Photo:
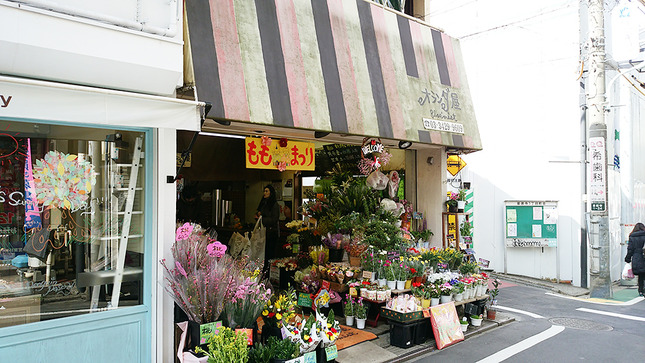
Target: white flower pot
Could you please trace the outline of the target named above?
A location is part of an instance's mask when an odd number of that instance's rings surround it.
[[[367,299],[374,300],[376,300],[377,295],[377,291],[375,290],[367,290]]]
[[[440,299],[440,303],[442,304],[447,303],[451,301],[452,301],[452,295],[442,295]]]
[[[481,326],[481,324],[483,320],[484,319],[480,319],[472,318],[471,316],[471,324],[476,327]]]
[[[468,327],[468,324],[460,324],[461,326],[462,332],[466,332]]]
[[[466,205],[466,201],[457,201],[457,206],[458,210],[462,211],[463,213],[463,209],[464,211]]]
[[[397,279],[396,284],[396,288],[397,290],[401,290],[405,289],[405,285],[406,281],[405,280],[399,281]]]
[[[431,306],[434,306],[439,305],[440,299],[438,298],[431,298]]]
[[[344,317],[346,318],[346,325],[351,327],[352,325],[353,327],[354,321],[354,316],[348,316]]]
[[[358,329],[363,329],[365,328],[365,324],[367,319],[358,319],[357,317],[356,322],[356,324]]]
[[[379,278],[378,281],[379,286],[386,286],[387,282],[388,281],[384,278]]]
[[[455,293],[454,300],[457,302],[459,302],[463,300],[463,293],[457,293],[456,295]]]
[[[392,290],[395,289],[396,289],[396,281],[387,281],[386,285],[387,285],[388,288]]]

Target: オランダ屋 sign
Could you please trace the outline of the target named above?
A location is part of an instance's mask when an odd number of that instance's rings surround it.
[[[245,156],[247,168],[272,169],[277,169],[281,171],[288,170],[315,170],[315,147],[313,143],[288,140],[286,138],[278,139],[273,139],[265,136],[261,138],[247,137],[245,140]]]

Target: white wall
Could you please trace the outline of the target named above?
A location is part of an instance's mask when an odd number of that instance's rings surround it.
[[[463,173],[463,181],[471,181],[475,194],[474,217],[474,246],[478,257],[490,260],[493,270],[541,278],[556,278],[556,256],[554,248],[507,248],[508,264],[504,267],[504,200],[555,200],[559,202],[558,238],[560,261],[560,279],[580,283],[580,165],[578,78],[579,25],[577,0],[547,0],[538,2],[481,0],[477,1],[435,1],[427,2],[427,22],[460,39],[484,150],[462,157],[469,165]]]
[[[137,14],[139,21],[127,19],[133,14],[117,14],[116,10],[127,12],[126,8],[102,5],[108,3],[96,1],[85,4],[83,9],[73,10],[102,20],[95,20],[40,8],[11,1],[0,0],[0,74],[8,75],[160,95],[173,95],[177,86],[183,85],[183,64],[182,17],[177,15],[176,1],[163,2],[147,11],[149,0],[142,2],[142,10]],[[169,37],[148,32],[157,29],[162,29],[156,33],[168,32]],[[29,0],[35,3],[49,3],[42,0]],[[138,27],[145,31],[132,30]],[[84,2],[76,1],[79,5]]]

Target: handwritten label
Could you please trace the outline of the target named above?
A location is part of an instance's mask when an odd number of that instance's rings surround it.
[[[337,359],[338,355],[337,347],[335,344],[325,348],[326,357],[327,361],[331,361],[332,360]]]
[[[373,273],[370,271],[363,271],[362,278],[364,279],[368,279],[368,280],[372,278]]]
[[[219,334],[219,332],[222,326],[222,321],[216,321],[218,322],[214,322],[200,325],[200,345],[205,344],[207,343],[209,336],[213,334],[215,335]]]
[[[302,307],[312,307],[313,301],[310,295],[311,294],[299,292],[301,293],[298,294],[298,305]]]
[[[349,290],[350,296],[353,296],[354,297],[358,295],[357,290],[355,287],[350,287]]]
[[[304,354],[302,358],[303,358],[303,363],[316,363],[316,353],[315,351],[313,352],[309,352]]]

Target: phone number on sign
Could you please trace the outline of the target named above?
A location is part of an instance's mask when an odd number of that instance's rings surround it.
[[[506,242],[507,247],[549,247],[549,245],[548,241],[546,241],[540,240],[536,241],[517,239],[507,239]]]
[[[429,119],[423,118],[423,124],[424,128],[430,130],[441,131],[464,134],[464,126],[461,124],[452,122],[436,120]]]

